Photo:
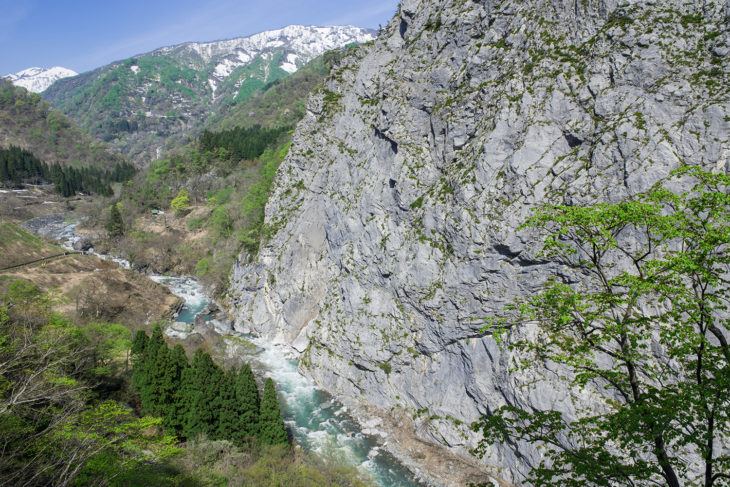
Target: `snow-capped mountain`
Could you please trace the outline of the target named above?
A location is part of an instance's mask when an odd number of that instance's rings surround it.
[[[9,74],[4,77],[9,79],[17,86],[23,87],[32,92],[39,93],[44,91],[58,79],[75,76],[79,74],[74,71],[63,67],[56,66],[48,69],[37,67],[32,67],[13,74]]]
[[[214,67],[209,73],[209,83],[214,93],[219,83],[238,68],[250,64],[260,56],[267,60],[273,60],[275,53],[280,55],[276,63],[278,67],[290,74],[294,73],[299,67],[327,51],[353,43],[363,43],[375,39],[376,31],[349,26],[316,27],[312,26],[292,25],[281,29],[262,32],[251,36],[203,43],[191,42],[162,48],[152,52],[151,55],[162,55],[188,60],[190,67],[199,68],[201,63],[209,66],[212,62]]]
[[[320,27],[293,25],[281,29],[262,32],[251,36],[210,42],[190,42],[162,48],[107,65],[75,77],[56,82],[41,95],[46,100],[96,137],[111,143],[127,156],[140,163],[157,158],[162,141],[170,146],[201,129],[213,117],[217,117],[253,96],[260,90],[290,76],[306,64],[328,51],[339,49],[351,44],[361,44],[375,39],[376,31],[349,26]]]

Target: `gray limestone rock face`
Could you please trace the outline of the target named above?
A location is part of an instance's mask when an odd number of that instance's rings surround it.
[[[536,258],[540,236],[520,227],[535,206],[548,203],[575,204],[622,200],[651,187],[683,163],[728,172],[730,104],[728,99],[727,6],[721,0],[696,2],[531,0],[519,1],[404,0],[397,14],[374,43],[362,46],[335,68],[327,84],[310,99],[307,115],[297,128],[288,157],[279,168],[265,218],[273,233],[252,263],[242,257],[232,273],[229,306],[236,312],[235,328],[291,345],[300,355],[300,369],[330,393],[351,402],[365,401],[386,411],[396,407],[414,415],[419,436],[468,458],[480,437],[468,427],[474,420],[507,403],[536,409],[557,408],[571,417],[577,403],[591,401],[587,393],[569,392],[548,365],[539,377],[512,373],[513,357],[481,330],[486,317],[500,314],[516,297],[534,294],[553,275],[570,282],[571,274],[557,263]],[[496,468],[503,478],[517,482],[541,454],[527,444],[494,444],[481,463]]]

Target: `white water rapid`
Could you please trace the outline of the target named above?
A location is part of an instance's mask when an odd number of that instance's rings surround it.
[[[347,409],[332,397],[319,389],[297,370],[297,363],[288,356],[283,348],[274,345],[261,338],[245,335],[236,335],[229,339],[239,341],[245,339],[256,347],[247,347],[244,351],[246,360],[259,375],[271,377],[277,385],[283,407],[283,417],[296,443],[304,448],[358,469],[380,487],[418,487],[423,485],[414,479],[413,475],[390,454],[379,447],[375,437],[363,433],[357,422],[348,414]],[[155,275],[146,276],[169,288],[171,292],[184,300],[185,304],[179,315],[174,319],[178,322],[193,323],[197,314],[211,302],[200,283],[190,277],[174,277]],[[61,241],[63,246],[69,249],[81,238],[75,234],[76,223],[64,223],[51,235]],[[132,268],[127,260],[97,253],[91,248],[89,253],[114,262],[127,269]],[[184,338],[185,334],[167,330],[169,335]]]

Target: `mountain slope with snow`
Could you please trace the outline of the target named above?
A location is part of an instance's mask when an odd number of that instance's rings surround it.
[[[57,66],[48,69],[37,67],[32,67],[16,73],[6,75],[5,77],[11,80],[17,86],[23,87],[32,92],[39,93],[44,91],[56,81],[64,78],[76,76],[78,73],[72,70],[62,67]]]
[[[332,49],[341,48],[349,44],[367,42],[375,38],[375,31],[348,26],[320,27],[295,25],[246,37],[204,43],[192,42],[166,47],[100,68],[71,79],[59,81],[44,93],[43,97],[95,136],[112,143],[125,154],[142,164],[157,157],[163,149],[176,145],[188,135],[194,135],[203,128],[212,116],[237,105],[265,86],[288,76],[313,59]]]

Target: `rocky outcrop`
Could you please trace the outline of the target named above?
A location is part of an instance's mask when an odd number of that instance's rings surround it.
[[[510,373],[511,357],[482,331],[483,318],[498,313],[516,297],[535,293],[549,276],[568,276],[559,264],[535,257],[537,236],[519,228],[535,205],[553,203],[575,204],[621,200],[650,187],[682,163],[728,172],[730,104],[727,93],[730,4],[715,0],[697,2],[532,0],[528,1],[403,0],[397,14],[373,45],[363,46],[336,69],[326,86],[310,100],[306,118],[298,126],[288,158],[279,168],[275,190],[266,209],[266,221],[273,235],[253,263],[238,262],[233,273],[230,303],[237,315],[236,328],[290,344],[301,356],[300,369],[332,394],[352,403],[365,402],[386,411],[404,411],[415,420],[418,436],[467,457],[479,438],[467,426],[480,416],[506,403],[572,412],[571,394],[554,383],[549,367],[541,378]],[[513,482],[541,457],[528,444],[493,445],[482,462]]]

